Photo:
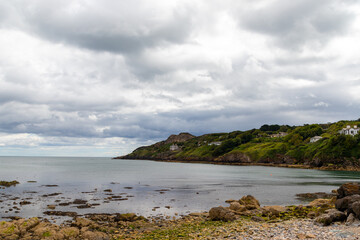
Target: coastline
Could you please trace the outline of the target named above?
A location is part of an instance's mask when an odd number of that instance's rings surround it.
[[[360,235],[360,230],[357,224],[345,224],[336,220],[328,224],[321,221],[322,217],[328,212],[335,211],[334,199],[316,199],[307,205],[285,206],[263,206],[253,197],[249,195],[243,197],[239,200],[226,200],[230,207],[215,207],[206,212],[191,213],[177,218],[161,218],[157,217],[147,218],[131,213],[121,214],[117,213],[107,214],[88,214],[81,216],[73,216],[73,218],[61,224],[55,224],[46,219],[32,218],[28,219],[20,218],[15,218],[10,221],[0,221],[0,238],[5,240],[22,239],[28,240],[35,239],[49,239],[58,240],[69,239],[78,240],[82,239],[95,240],[132,239],[223,239],[227,238],[238,239],[358,239]],[[226,214],[214,213],[216,208],[226,212]],[[240,202],[244,204],[242,209],[238,208]]]
[[[256,163],[252,162],[247,163],[241,162],[228,162],[201,160],[188,160],[182,159],[184,160],[174,159],[158,159],[140,158],[118,157],[114,157],[113,160],[144,160],[160,162],[164,162],[185,163],[208,164],[216,165],[249,166],[257,166],[276,167],[287,168],[310,169],[314,170],[333,171],[349,171],[360,172],[360,168],[352,167],[347,166],[346,168],[334,165],[332,166],[328,166],[316,167],[309,165],[292,164],[288,164],[280,163],[282,164],[272,163]]]

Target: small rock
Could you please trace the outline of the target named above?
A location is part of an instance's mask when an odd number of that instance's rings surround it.
[[[77,199],[76,198],[73,202],[73,204],[86,204],[87,202],[87,200]]]
[[[56,208],[56,205],[47,205],[47,208],[52,210]]]

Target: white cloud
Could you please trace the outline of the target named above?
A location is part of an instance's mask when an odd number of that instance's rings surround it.
[[[142,0],[123,2],[108,0],[102,2],[90,1],[53,1],[43,0],[30,3],[19,0],[0,3],[0,131],[0,154],[41,154],[53,152],[58,155],[78,155],[97,154],[116,155],[126,153],[137,146],[166,138],[170,134],[187,131],[197,134],[222,131],[243,130],[260,126],[265,123],[298,124],[358,118],[356,114],[360,102],[359,93],[359,70],[360,8],[356,1],[290,1],[281,0],[265,1],[235,0],[215,1],[158,1],[150,3]]]

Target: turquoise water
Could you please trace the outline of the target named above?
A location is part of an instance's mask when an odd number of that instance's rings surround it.
[[[172,163],[136,160],[113,160],[109,158],[38,157],[0,157],[0,180],[17,180],[21,183],[15,187],[0,189],[0,218],[11,216],[20,216],[24,217],[41,216],[47,205],[77,199],[84,199],[92,203],[97,203],[101,205],[87,209],[78,209],[73,206],[56,207],[56,210],[67,211],[75,211],[81,214],[88,213],[96,213],[133,212],[147,216],[162,214],[168,215],[181,214],[198,211],[206,211],[215,206],[221,205],[226,206],[225,199],[238,199],[245,195],[251,194],[257,198],[262,205],[287,205],[303,203],[295,198],[295,194],[310,192],[329,192],[343,183],[351,181],[359,181],[360,174],[356,172],[345,172],[325,171],[254,166],[237,166],[202,164]],[[127,201],[116,201],[104,202],[105,194],[104,189],[113,189],[111,194],[129,196]],[[22,206],[18,213],[11,212],[5,213],[13,202],[17,203],[27,198],[32,204]],[[42,197],[43,194],[62,193],[52,197]],[[58,187],[47,187],[43,185],[58,185]],[[30,183],[26,181],[36,181],[36,183]],[[170,205],[170,209],[164,207]]]

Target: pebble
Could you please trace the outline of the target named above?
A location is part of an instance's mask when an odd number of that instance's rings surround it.
[[[274,224],[267,224],[250,221],[243,221],[241,228],[234,231],[234,227],[239,223],[235,222],[228,226],[216,230],[216,237],[211,239],[242,239],[246,240],[265,239],[272,239],[276,240],[285,239],[314,239],[321,240],[344,239],[350,240],[355,239],[360,239],[360,229],[355,227],[349,227],[343,224],[335,224],[327,227],[315,225],[312,219],[296,219]]]

